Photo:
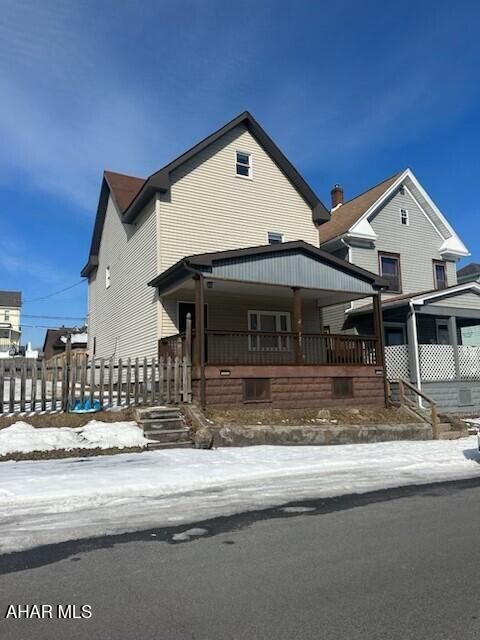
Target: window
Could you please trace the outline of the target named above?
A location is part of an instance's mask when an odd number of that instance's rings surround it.
[[[252,378],[250,379],[244,379],[244,402],[266,402],[270,401],[270,379],[266,378]]]
[[[380,275],[388,281],[387,291],[398,293],[401,293],[400,257],[398,254],[384,253],[379,253],[379,261]]]
[[[290,312],[264,311],[248,311],[248,322],[249,330],[254,332],[274,333],[291,331]],[[249,349],[256,351],[290,351],[290,340],[288,335],[249,335]]]
[[[384,322],[385,346],[392,346],[403,345],[407,344],[406,338],[406,334],[405,325],[402,323],[394,323]]]
[[[401,208],[400,210],[400,214],[401,224],[407,226],[409,225],[409,213],[407,209]]]
[[[10,320],[10,312],[9,310],[5,310],[4,313],[4,320],[5,322],[9,322]]]
[[[447,283],[446,266],[444,262],[440,261],[435,261],[434,259],[433,263],[434,279],[434,285],[436,289],[444,289],[447,287]]]
[[[236,175],[240,177],[251,178],[252,176],[252,158],[250,153],[246,153],[238,151],[236,153]]]
[[[438,319],[436,321],[436,332],[437,344],[442,345],[446,345],[450,344],[450,338],[448,322],[449,321]]]
[[[107,289],[109,288],[111,283],[110,270],[110,266],[107,266],[105,270],[105,286]]]
[[[269,244],[273,245],[274,244],[279,244],[283,243],[283,235],[282,233],[269,231],[267,235],[268,243]]]
[[[332,394],[333,398],[348,398],[353,397],[353,379],[349,377],[341,377],[337,378],[332,378]]]

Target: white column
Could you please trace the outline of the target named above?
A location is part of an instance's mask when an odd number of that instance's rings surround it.
[[[421,389],[421,379],[420,364],[417,329],[416,313],[412,303],[410,305],[410,312],[407,317],[407,326],[408,344],[411,375],[411,380],[420,391]],[[421,398],[418,397],[419,406],[422,407],[422,403]]]
[[[455,367],[455,375],[456,379],[460,379],[460,368],[459,359],[458,340],[457,331],[456,316],[449,316],[448,319],[449,343],[453,346],[454,361]]]

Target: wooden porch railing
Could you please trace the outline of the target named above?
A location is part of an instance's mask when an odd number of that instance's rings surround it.
[[[366,336],[342,335],[319,333],[310,333],[278,332],[205,330],[205,363],[216,365],[247,365],[251,364],[264,365],[288,364],[331,365],[381,365],[378,350],[378,342],[374,337]],[[188,335],[183,332],[159,340],[159,356],[168,357],[190,357],[192,352],[189,348]],[[196,336],[193,332],[192,344],[195,345]]]

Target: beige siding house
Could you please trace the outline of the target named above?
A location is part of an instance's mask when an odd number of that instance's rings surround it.
[[[337,186],[332,191],[332,219],[319,229],[321,248],[336,254],[342,251],[348,260],[387,279],[388,287],[382,292],[385,353],[389,379],[407,378],[431,396],[443,410],[462,411],[480,410],[480,345],[472,344],[471,335],[476,334],[480,325],[480,285],[476,282],[458,284],[456,267],[459,260],[469,254],[468,250],[410,169],[395,175],[349,201],[343,203],[343,191]],[[373,328],[371,302],[365,299],[325,310],[323,320],[331,331],[358,334],[368,333]]]
[[[245,112],[145,180],[105,171],[88,262],[81,273],[89,279],[88,335],[90,356],[100,358],[148,358],[170,353],[171,344],[184,340],[188,322],[193,331],[194,391],[213,402],[232,403],[262,393],[275,405],[291,401],[291,377],[301,387],[302,376],[311,381],[308,391],[299,390],[305,404],[330,402],[335,392],[332,378],[346,378],[344,403],[355,397],[384,402],[381,358],[375,338],[368,338],[368,344],[338,343],[322,335],[322,307],[367,297],[375,301],[384,282],[375,275],[319,250],[319,229],[331,216],[307,183],[249,113]],[[328,388],[320,393],[321,386],[311,382],[320,376]],[[342,367],[329,370],[321,367],[326,364]],[[346,364],[355,366],[346,374]]]

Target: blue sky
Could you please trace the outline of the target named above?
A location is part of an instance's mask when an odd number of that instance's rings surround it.
[[[25,303],[23,311],[24,339],[42,344],[46,325],[75,324],[87,312],[85,283],[43,300],[37,300],[80,281],[79,271],[86,261],[103,168],[145,177],[246,108],[254,114],[327,205],[332,184],[340,181],[348,198],[409,165],[472,251],[472,258],[480,262],[479,201],[480,82],[479,3],[469,2],[365,2],[201,1],[58,1],[2,0],[0,28],[0,288],[22,290]]]

